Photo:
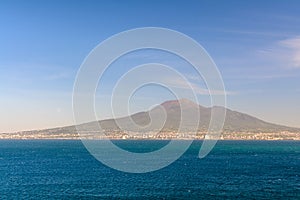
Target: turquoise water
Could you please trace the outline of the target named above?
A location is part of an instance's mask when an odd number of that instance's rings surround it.
[[[27,199],[77,199],[88,198],[111,199],[222,199],[300,199],[300,142],[286,141],[220,141],[211,153],[205,159],[198,159],[197,157],[201,142],[197,140],[181,158],[166,168],[158,171],[144,174],[132,174],[116,171],[101,164],[90,155],[80,141],[24,141],[2,140],[0,144],[0,198]],[[116,141],[115,143],[125,149],[137,152],[147,152],[161,147],[167,143],[166,141]]]

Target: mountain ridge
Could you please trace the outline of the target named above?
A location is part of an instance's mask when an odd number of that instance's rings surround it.
[[[179,101],[183,101],[183,105],[186,103],[191,104],[194,106],[199,106],[200,112],[202,112],[202,114],[210,119],[210,115],[211,111],[213,108],[217,108],[226,109],[226,114],[224,126],[224,129],[230,131],[254,131],[258,129],[262,131],[290,131],[288,130],[295,131],[300,131],[300,128],[281,125],[269,122],[266,121],[253,116],[246,113],[244,113],[227,108],[226,108],[219,106],[207,107],[200,105],[199,105],[194,102],[187,99],[181,99],[177,100],[173,100],[167,101],[160,105],[164,105],[170,103],[175,103]],[[207,120],[205,117],[203,121]],[[238,128],[240,130],[235,130]],[[265,129],[269,129],[270,130],[265,130]]]
[[[187,99],[181,99],[177,100],[172,100],[166,101],[154,107],[148,111],[137,112],[131,115],[114,119],[108,119],[97,121],[105,132],[109,135],[120,132],[138,132],[142,133],[149,132],[156,130],[159,130],[163,132],[173,132],[178,130],[181,119],[181,110],[186,113],[187,120],[186,130],[189,131],[189,125],[193,128],[193,123],[189,124],[189,120],[192,121],[200,112],[200,121],[197,128],[198,132],[204,132],[208,129],[210,121],[212,109],[226,109],[226,114],[223,132],[230,133],[271,133],[278,134],[284,132],[293,132],[300,133],[300,128],[289,127],[283,125],[279,125],[265,121],[250,115],[219,106],[209,107],[205,107]],[[74,125],[66,126],[40,130],[24,131],[16,132],[25,137],[31,135],[50,135],[54,137],[64,134],[69,135],[78,135]],[[79,125],[81,129],[95,133],[94,126],[90,126],[96,122],[90,122]],[[165,114],[165,122],[161,124],[160,120],[155,120],[159,122],[152,123],[151,119],[158,119]],[[199,109],[199,113],[195,112]],[[120,124],[122,129],[119,128]]]

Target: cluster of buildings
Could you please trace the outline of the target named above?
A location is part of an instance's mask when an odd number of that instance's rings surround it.
[[[94,131],[90,131],[82,132],[81,131],[79,135],[76,131],[65,132],[53,132],[45,130],[38,131],[31,131],[11,133],[0,133],[0,139],[108,139],[106,138],[118,140],[120,139],[135,140],[143,139],[144,140],[166,140],[175,139],[182,140],[200,140],[205,138],[208,139],[233,140],[300,140],[300,133],[284,131],[284,132],[244,132],[223,132],[220,137],[206,134],[208,132],[202,131],[197,133],[188,131],[184,132],[179,132],[170,130],[168,131],[158,131],[160,132],[153,131],[145,132],[123,131],[107,131],[101,134],[100,132]]]

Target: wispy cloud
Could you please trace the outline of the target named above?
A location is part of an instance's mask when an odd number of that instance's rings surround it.
[[[300,36],[297,36],[299,37],[284,40],[279,42],[279,46],[280,45],[285,48],[286,48],[286,52],[287,54],[285,56],[294,68],[300,68]]]
[[[258,52],[267,59],[272,59],[273,62],[276,62],[276,64],[281,66],[281,67],[294,69],[296,68],[300,68],[300,36],[295,37],[277,41],[276,43],[269,47],[265,49],[259,50]]]
[[[30,82],[37,81],[51,81],[61,79],[67,79],[76,75],[76,70],[69,67],[45,64],[25,63],[17,63],[1,64],[0,62],[0,76],[2,80],[4,79],[9,80],[16,81],[14,80]]]
[[[70,72],[58,72],[58,73],[45,76],[43,79],[49,81],[64,79],[70,78],[74,73]]]
[[[228,76],[225,78],[232,80],[255,80],[253,81],[261,80],[268,81],[266,80],[282,79],[291,78],[295,78],[299,77],[299,75],[294,73],[276,73],[276,75],[273,71],[271,75],[271,73],[267,74],[257,74],[249,75],[245,74],[233,76]]]
[[[230,29],[215,29],[220,32],[235,34],[240,35],[248,35],[252,36],[254,35],[258,36],[279,37],[287,37],[291,35],[292,34],[282,32],[266,31],[260,31],[246,30]]]
[[[166,82],[169,86],[177,88],[186,90],[190,90],[192,89],[196,94],[205,95],[224,95],[224,94],[228,95],[232,95],[236,94],[236,92],[219,90],[210,90],[206,88],[204,88],[197,84],[190,81],[185,81],[181,79],[179,79],[167,77],[165,80],[165,84]]]

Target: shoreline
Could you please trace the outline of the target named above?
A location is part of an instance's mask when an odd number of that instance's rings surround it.
[[[60,141],[58,140],[65,141],[84,141],[82,140],[89,141],[107,141],[105,140],[114,141],[172,141],[170,140],[177,141],[204,141],[204,139],[122,139],[123,138],[118,139],[114,138],[115,139],[108,139],[110,138],[104,139],[89,139],[71,138],[1,138],[0,141],[9,141],[7,140],[14,141],[12,140],[19,141],[47,141],[51,140],[56,141],[54,140]],[[217,141],[299,141],[300,143],[300,139],[217,139]],[[210,139],[205,139],[206,140],[210,140],[214,141],[216,140]]]

